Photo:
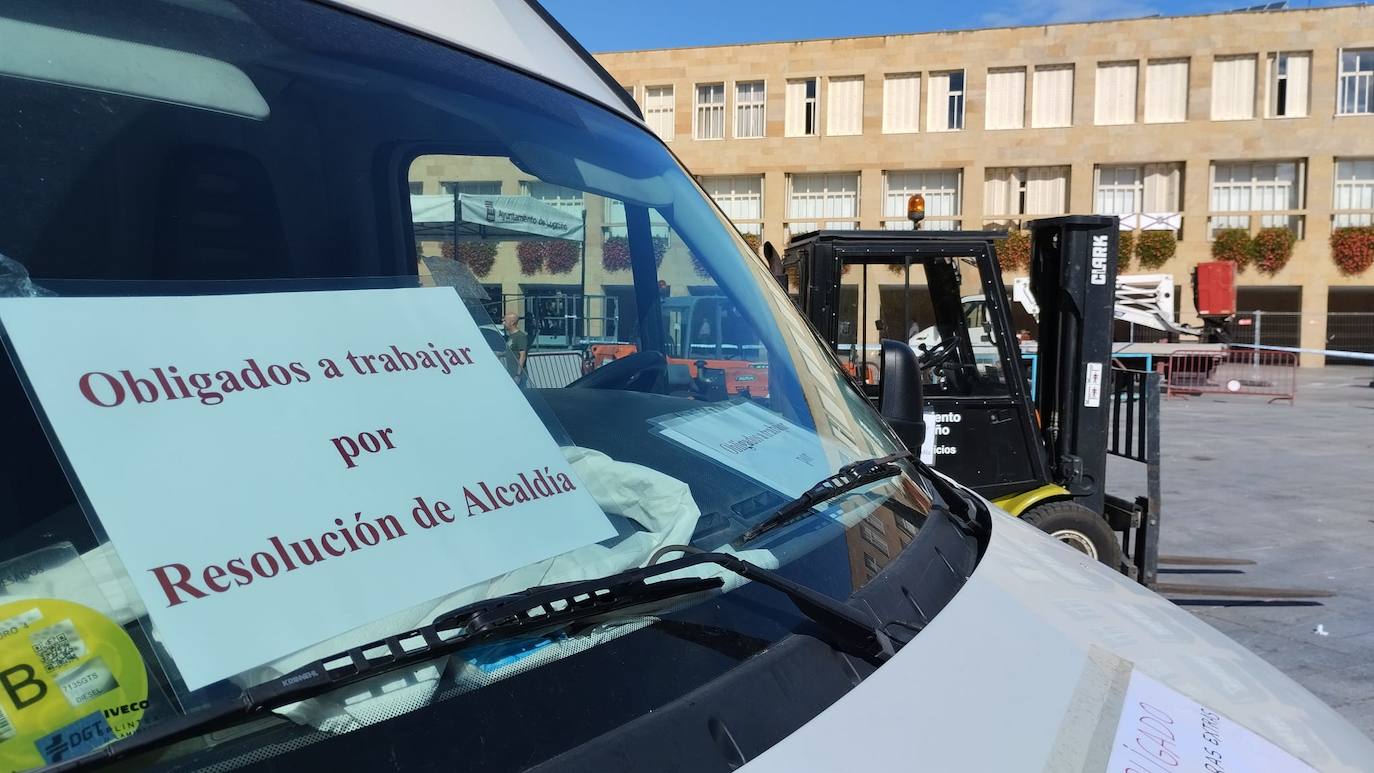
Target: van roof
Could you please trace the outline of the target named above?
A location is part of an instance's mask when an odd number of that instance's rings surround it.
[[[598,102],[631,119],[642,122],[637,105],[589,53],[534,0],[324,0],[329,3],[426,37],[454,45],[521,70]]]

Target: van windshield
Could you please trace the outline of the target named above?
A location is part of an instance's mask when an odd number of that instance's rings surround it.
[[[0,103],[7,105],[0,159],[0,320],[6,326],[0,405],[10,450],[0,471],[0,644],[36,654],[28,675],[55,687],[0,694],[0,762],[19,769],[53,762],[154,725],[345,648],[429,623],[443,610],[536,586],[598,577],[692,550],[732,552],[840,600],[870,581],[917,536],[930,502],[907,476],[882,480],[745,546],[738,537],[784,502],[845,464],[901,450],[738,233],[655,136],[636,123],[559,88],[476,56],[316,3],[150,0],[112,4],[7,3],[0,11]],[[421,722],[440,705],[463,703],[463,727],[416,724],[411,736],[503,739],[475,768],[516,769],[550,758],[694,690],[807,624],[784,600],[729,576],[721,591],[643,616],[457,655],[284,709],[276,716],[186,743],[170,764],[226,770],[314,747],[378,723]],[[328,471],[293,451],[291,429],[315,421],[318,404],[247,396],[257,381],[283,395],[324,383],[313,359],[288,366],[244,349],[326,341],[339,324],[379,328],[445,318],[478,345],[451,351],[441,343],[349,353],[346,373],[470,367],[485,374],[481,391],[451,379],[423,399],[378,376],[339,417],[386,407],[487,428],[435,442],[383,475],[377,466],[415,440],[399,431],[339,426]],[[322,533],[305,504],[365,475],[375,489],[408,475],[470,491],[465,516],[577,489],[598,528],[582,542],[564,525],[470,534],[471,558],[407,552],[425,502],[386,516],[352,511]],[[217,437],[199,436],[190,421],[145,426],[123,446],[113,434],[95,465],[83,421],[184,398],[198,413],[240,410]],[[103,334],[129,358],[82,377],[90,414],[63,415],[40,374]],[[170,469],[190,469],[238,426],[268,428],[259,454],[216,464],[197,493],[137,449],[155,448]],[[308,627],[352,607],[401,572],[433,589],[369,613],[345,631]],[[218,639],[160,622],[194,607],[208,626],[233,625],[272,656],[253,659]],[[555,459],[488,491],[468,471],[484,459],[524,453]],[[174,337],[187,352],[237,352],[230,368],[206,362],[177,372],[155,353]],[[199,557],[151,568],[134,561],[155,533]],[[172,324],[113,336],[87,313],[93,307]],[[237,522],[270,521],[275,549],[236,539]],[[342,591],[306,591],[296,577],[329,572]],[[25,715],[25,700],[53,703],[47,720]],[[95,483],[112,476],[127,482],[116,499]],[[148,515],[115,522],[114,500]],[[380,308],[364,326],[344,312]],[[296,569],[311,552],[322,563]]]

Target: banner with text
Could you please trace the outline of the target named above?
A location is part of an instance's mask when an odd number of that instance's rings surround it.
[[[190,690],[237,674],[393,613],[512,570],[612,536],[614,531],[485,340],[458,295],[446,288],[156,298],[0,298],[0,324],[94,512],[124,563],[169,653]]]

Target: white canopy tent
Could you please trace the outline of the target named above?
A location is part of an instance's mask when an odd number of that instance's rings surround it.
[[[412,219],[418,239],[450,240],[491,239],[504,241],[526,239],[562,239],[581,242],[584,238],[584,220],[581,216],[556,207],[530,196],[481,195],[460,193],[456,197],[451,194],[424,195],[415,193],[410,196]]]

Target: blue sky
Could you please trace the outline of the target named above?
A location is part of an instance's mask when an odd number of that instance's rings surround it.
[[[894,33],[1136,17],[1155,14],[1178,15],[1223,11],[1259,4],[1262,0],[1119,0],[1109,3],[1098,0],[1024,0],[1018,3],[971,0],[938,3],[891,0],[655,0],[542,0],[546,8],[592,52],[636,49]],[[1331,0],[1293,0],[1289,7],[1342,4]]]

